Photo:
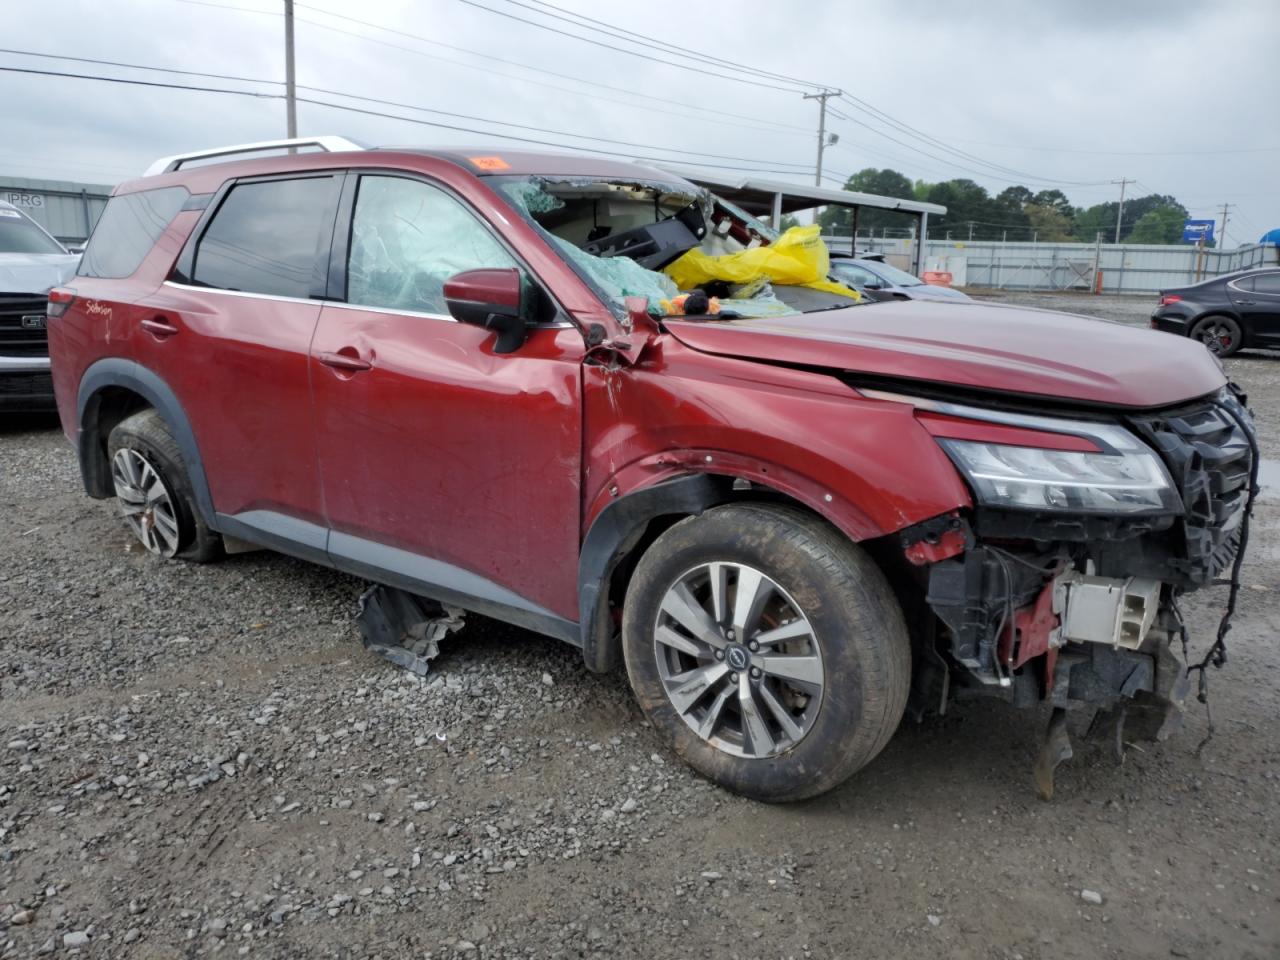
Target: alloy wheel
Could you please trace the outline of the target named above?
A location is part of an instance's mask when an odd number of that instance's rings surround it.
[[[1228,325],[1217,322],[1209,322],[1198,331],[1198,338],[1212,353],[1219,354],[1227,352],[1231,347],[1234,341],[1234,333]]]
[[[822,703],[825,679],[822,657],[812,625],[797,603],[771,578],[748,565],[713,561],[686,572],[665,592],[655,626],[654,643],[659,675],[666,695],[682,719],[697,735],[718,749],[738,757],[761,759],[778,755],[797,745],[811,730]]]
[[[176,554],[179,544],[179,526],[172,495],[159,473],[145,457],[134,449],[122,448],[117,451],[112,462],[112,478],[115,492],[120,504],[122,515],[139,540],[150,552],[170,559]]]

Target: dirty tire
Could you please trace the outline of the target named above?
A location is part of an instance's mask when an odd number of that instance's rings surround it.
[[[797,509],[763,504],[736,504],[719,507],[678,522],[654,542],[639,562],[627,589],[622,626],[624,655],[631,686],[643,710],[679,756],[705,776],[734,792],[762,801],[785,802],[808,798],[829,791],[872,760],[886,745],[899,724],[907,701],[911,669],[909,640],[902,612],[886,578],[866,553],[821,519]],[[664,595],[687,571],[712,561],[749,565],[775,581],[796,602],[813,627],[825,674],[821,705],[806,735],[783,752],[764,758],[739,757],[715,747],[686,724],[664,690],[653,639]]]
[[[1225,315],[1209,315],[1197,322],[1189,333],[1190,338],[1200,341],[1212,352],[1220,358],[1232,356],[1241,348],[1243,339],[1242,329],[1237,321]]]
[[[108,439],[108,460],[112,461],[120,449],[131,449],[142,455],[154,468],[170,492],[179,531],[176,558],[202,563],[217,560],[224,555],[222,539],[217,533],[209,529],[200,515],[179,447],[159,413],[153,409],[145,409],[121,421],[111,432]]]

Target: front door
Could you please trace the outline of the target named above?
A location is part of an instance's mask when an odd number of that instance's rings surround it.
[[[335,233],[335,257],[344,256],[346,302],[325,304],[312,345],[311,375],[320,467],[333,561],[341,567],[444,599],[481,598],[469,606],[532,625],[549,615],[568,621],[577,619],[576,585],[582,421],[580,367],[585,344],[577,329],[561,323],[538,326],[515,354],[494,354],[494,333],[452,320],[443,298],[443,281],[461,270],[486,267],[524,267],[472,209],[444,187],[406,176],[368,174],[349,180],[343,208],[351,211]]]

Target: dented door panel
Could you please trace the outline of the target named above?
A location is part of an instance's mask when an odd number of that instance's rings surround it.
[[[325,510],[331,529],[452,565],[486,579],[564,617],[577,619],[578,488],[581,458],[580,358],[583,352],[582,334],[571,328],[538,328],[515,355],[492,354],[493,333],[446,318],[332,306],[324,307],[312,348],[311,373]],[[368,370],[346,370],[325,365],[320,355],[345,352],[369,364]]]

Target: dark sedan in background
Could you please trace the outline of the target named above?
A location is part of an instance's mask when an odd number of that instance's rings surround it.
[[[1229,274],[1186,287],[1161,291],[1159,304],[1151,319],[1151,328],[1194,338],[1220,357],[1230,356],[1243,347],[1261,347],[1280,348],[1280,268],[1264,268]]]

